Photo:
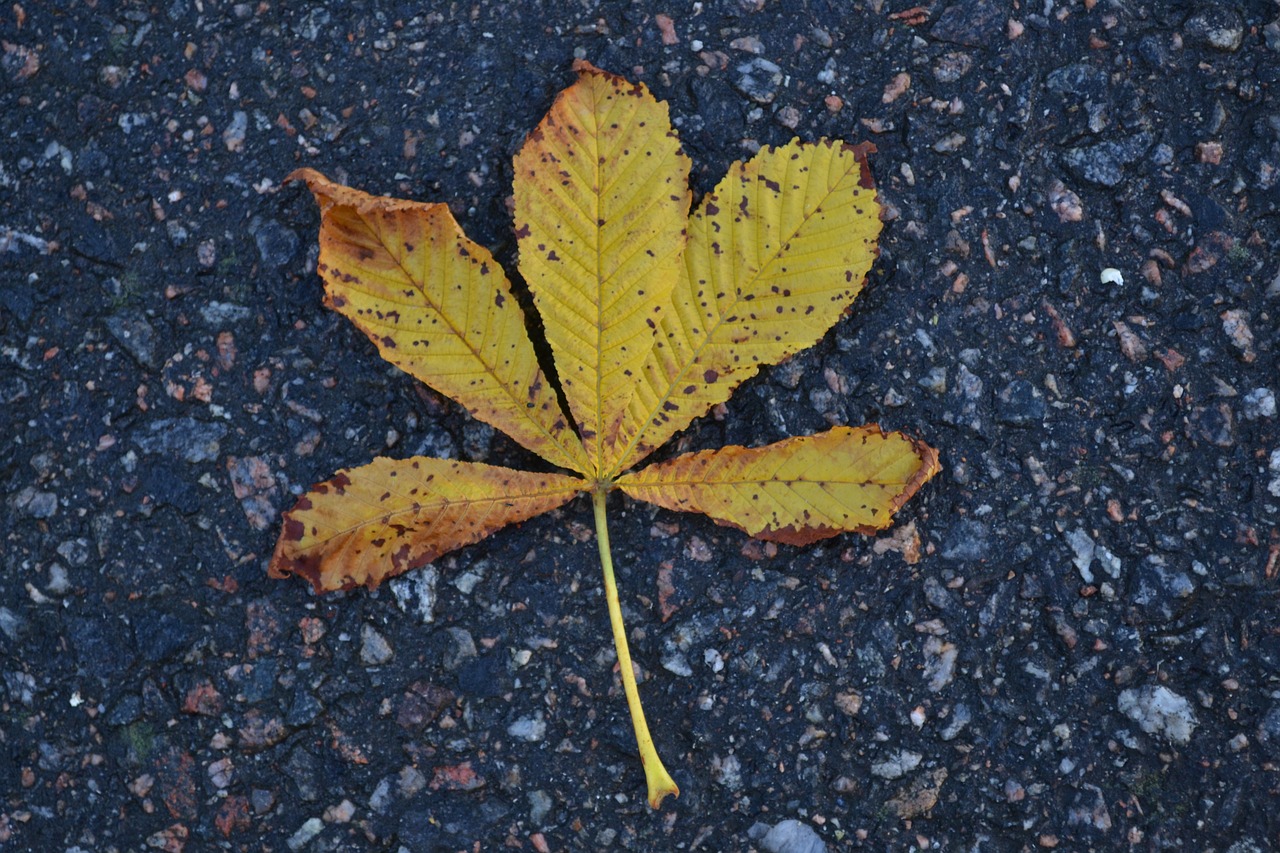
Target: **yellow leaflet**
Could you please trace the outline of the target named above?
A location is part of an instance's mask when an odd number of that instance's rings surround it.
[[[671,307],[660,314],[658,341],[641,367],[622,432],[613,472],[627,470],[712,407],[728,399],[734,389],[763,365],[776,363],[819,340],[855,299],[877,254],[880,209],[866,160],[870,145],[854,146],[825,139],[815,144],[790,143],[778,149],[765,148],[746,164],[737,162],[691,218],[680,278],[671,295]]]
[[[597,475],[611,462],[618,427],[633,393],[640,364],[652,348],[658,308],[665,304],[677,276],[689,199],[687,180],[689,165],[670,126],[666,106],[655,101],[646,88],[578,62],[579,80],[561,94],[515,158],[515,212],[521,271],[537,303],[571,414],[577,423]]]
[[[465,407],[475,417],[499,429],[555,465],[585,473],[589,470],[585,451],[565,417],[539,365],[525,329],[523,314],[511,293],[508,280],[488,250],[465,237],[447,206],[372,196],[332,182],[314,170],[300,169],[288,177],[305,181],[322,208],[319,272],[326,284],[326,304],[348,317],[375,343],[384,358]]]
[[[889,525],[892,516],[939,468],[937,450],[899,433],[884,434],[876,425],[853,428],[839,427],[818,435],[791,438],[763,447],[751,449],[735,446],[689,454],[622,476],[617,486],[632,497],[673,510],[703,512],[719,523],[738,528],[755,537],[798,545],[850,531],[870,534]]]
[[[476,542],[502,527],[543,513],[566,503],[585,488],[583,479],[552,473],[538,474],[477,463],[418,457],[402,460],[378,458],[366,466],[339,471],[332,480],[316,485],[286,514],[269,570],[272,577],[299,575],[310,581],[317,593],[363,585],[375,588],[382,580],[425,564],[451,550]]]

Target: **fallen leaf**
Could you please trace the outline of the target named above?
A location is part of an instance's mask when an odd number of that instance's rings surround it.
[[[637,465],[760,370],[816,343],[849,309],[877,255],[880,208],[866,160],[874,147],[831,140],[763,148],[749,162],[737,163],[690,214],[689,167],[666,110],[644,87],[579,61],[577,82],[561,93],[514,159],[515,230],[522,274],[540,316],[566,411],[530,339],[507,277],[489,252],[465,237],[446,205],[372,196],[334,183],[310,168],[289,176],[308,184],[321,209],[319,271],[327,305],[349,317],[387,359],[566,473],[536,473],[457,460],[380,458],[318,484],[287,513],[269,571],[274,576],[301,575],[319,592],[378,583],[589,492],[592,502],[618,661],[654,807],[677,789],[656,755],[639,700],[617,598],[605,514],[606,496],[615,490],[671,510],[697,511],[763,540],[799,545],[847,532],[871,533],[889,525],[893,514],[939,469],[937,451],[917,439],[871,426],[843,427],[754,448],[734,446],[686,454],[640,469]],[[432,787],[473,784],[458,767],[439,769]]]

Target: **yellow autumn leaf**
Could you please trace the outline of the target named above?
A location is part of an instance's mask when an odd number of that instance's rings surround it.
[[[870,534],[889,525],[892,515],[939,469],[937,451],[900,433],[885,434],[875,425],[855,428],[838,427],[817,435],[791,438],[763,447],[750,449],[734,446],[683,455],[618,478],[617,486],[632,497],[673,510],[702,512],[720,523],[739,528],[753,537],[800,546],[850,530]]]
[[[745,164],[739,162],[689,217],[688,167],[663,106],[643,87],[579,61],[577,82],[561,94],[515,158],[515,222],[520,268],[542,320],[567,412],[539,364],[505,275],[488,252],[465,237],[445,206],[374,197],[333,183],[308,168],[293,175],[309,185],[322,209],[320,265],[328,305],[350,317],[387,358],[569,474],[537,474],[472,463],[431,459],[377,460],[317,486],[287,513],[270,572],[306,576],[318,590],[370,585],[590,492],[610,621],[652,807],[679,791],[659,758],[639,701],[614,576],[605,509],[614,489],[669,509],[699,511],[751,535],[797,545],[845,532],[875,532],[939,469],[937,452],[921,441],[874,426],[842,427],[757,448],[729,447],[685,455],[638,470],[637,464],[760,369],[813,344],[850,308],[876,255],[879,209],[866,158],[873,148],[826,140],[765,149]]]
[[[305,181],[321,207],[320,255],[317,269],[325,283],[326,305],[350,318],[375,344],[383,358],[466,407],[473,416],[497,428],[555,465],[584,473],[589,469],[585,451],[564,415],[536,357],[524,327],[524,318],[503,272],[488,250],[465,237],[446,204],[427,204],[374,196],[334,183],[312,169],[300,169],[287,179]]]
[[[718,403],[725,402],[740,383],[756,374],[762,365],[774,364],[819,340],[849,307],[862,288],[866,273],[877,255],[876,240],[880,230],[879,208],[866,159],[870,145],[852,146],[826,140],[809,146],[794,141],[779,148],[763,148],[750,162],[735,164],[713,192],[705,197],[689,223],[689,242],[669,309],[662,312],[657,343],[642,366],[610,471],[625,471]]]
[[[653,345],[658,311],[667,301],[679,270],[689,198],[687,183],[689,164],[670,125],[666,106],[656,101],[643,84],[634,84],[581,63],[579,82],[562,93],[515,158],[515,206],[521,270],[541,315],[566,399],[592,461],[594,475],[603,473],[620,424],[634,392],[637,372]]]
[[[295,575],[308,579],[318,593],[363,585],[374,587],[387,578],[429,563],[444,553],[481,540],[501,527],[547,512],[566,503],[582,491],[584,480],[554,473],[533,473],[484,464],[424,457],[396,460],[379,457],[366,466],[339,471],[332,479],[315,487],[286,514],[269,571],[274,578]]]

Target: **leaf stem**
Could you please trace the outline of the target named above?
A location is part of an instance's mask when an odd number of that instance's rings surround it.
[[[656,810],[667,795],[680,796],[678,787],[665,768],[657,753],[644,716],[633,669],[620,606],[612,561],[606,514],[607,490],[598,486],[592,493],[592,498],[599,551],[605,583],[605,592],[620,672],[646,778],[649,805]]]

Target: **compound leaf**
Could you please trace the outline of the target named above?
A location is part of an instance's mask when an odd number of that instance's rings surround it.
[[[850,308],[876,255],[880,211],[865,157],[873,148],[826,140],[763,149],[747,163],[737,163],[689,218],[688,166],[663,106],[643,87],[579,61],[577,82],[561,93],[514,160],[515,221],[521,271],[539,311],[567,410],[540,367],[508,280],[489,252],[465,237],[446,206],[370,196],[303,168],[289,177],[307,182],[322,210],[319,271],[326,284],[326,305],[347,315],[377,346],[382,355],[551,463],[583,477],[421,457],[399,461],[380,458],[316,486],[288,512],[269,568],[272,576],[301,575],[319,592],[377,583],[591,491],[610,619],[653,807],[679,790],[659,759],[639,701],[618,599],[605,521],[607,493],[615,490],[672,510],[698,511],[756,537],[800,545],[847,531],[877,531],[939,468],[937,451],[918,440],[874,426],[843,427],[758,448],[733,447],[697,452],[635,470],[638,463],[759,370],[813,344]]]

